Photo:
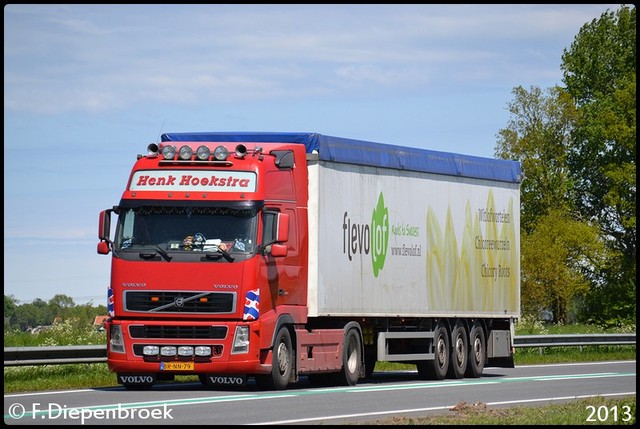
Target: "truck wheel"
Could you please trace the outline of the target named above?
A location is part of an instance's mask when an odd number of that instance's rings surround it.
[[[484,331],[480,323],[476,322],[471,329],[469,337],[470,338],[469,345],[469,354],[467,368],[465,373],[467,377],[477,378],[481,377],[484,367],[486,355],[486,346],[485,342]]]
[[[278,390],[284,390],[288,385],[292,377],[294,361],[295,356],[293,350],[290,332],[286,327],[281,327],[277,334],[272,355],[272,369],[271,374],[265,375],[256,375],[255,380],[259,387],[264,388],[274,388]]]
[[[468,354],[468,335],[465,326],[461,321],[457,321],[452,332],[452,349],[447,377],[450,378],[459,379],[463,378],[467,368]]]
[[[333,385],[354,386],[357,384],[360,376],[362,361],[362,351],[360,335],[356,329],[350,329],[345,336],[343,347],[342,366],[342,370],[338,373],[334,373],[328,374]]]
[[[433,347],[434,351],[434,359],[430,361],[421,361],[417,363],[418,376],[422,379],[430,379],[441,380],[445,378],[447,373],[450,359],[450,342],[446,327],[442,323],[438,323],[434,331]]]

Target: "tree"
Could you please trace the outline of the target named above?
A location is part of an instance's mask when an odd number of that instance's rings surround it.
[[[52,324],[54,316],[55,316],[48,305],[44,300],[38,298],[31,303],[24,304],[17,306],[12,319],[11,320],[11,325],[18,325],[21,330],[27,330],[40,325],[48,325]]]
[[[100,316],[107,315],[107,310],[105,305],[93,306],[92,302],[85,304],[81,305],[77,305],[73,307],[70,313],[70,317],[77,321],[78,325],[87,325],[92,326],[96,316]]]
[[[570,174],[579,193],[574,193],[574,203],[583,217],[598,224],[605,235],[606,241],[611,250],[609,264],[593,275],[594,293],[587,301],[586,309],[595,320],[626,319],[635,323],[636,305],[636,77],[636,8],[623,5],[616,12],[608,11],[581,28],[570,48],[564,51],[562,58],[563,81],[577,108],[577,121],[572,133],[572,144],[567,158]]]
[[[571,140],[571,131],[576,118],[576,112],[570,96],[558,86],[543,91],[536,86],[527,91],[520,86],[513,89],[514,100],[508,104],[511,115],[507,128],[499,131],[495,153],[497,157],[519,160],[522,164],[523,176],[521,187],[521,245],[522,263],[521,270],[522,313],[539,318],[547,311],[551,311],[555,323],[565,323],[575,298],[584,296],[590,289],[588,274],[601,264],[603,256],[597,227],[579,219],[573,205],[574,184],[570,177],[567,161]]]
[[[75,304],[72,298],[66,295],[62,294],[57,294],[49,300],[49,305],[55,308],[59,309],[63,309],[72,308]]]
[[[495,154],[497,158],[517,160],[521,162],[524,177],[521,186],[521,227],[525,232],[534,230],[539,217],[543,216],[553,209],[565,211],[571,210],[571,195],[573,185],[569,177],[567,158],[568,149],[571,145],[570,134],[575,117],[575,109],[568,95],[558,87],[550,88],[543,92],[539,87],[531,87],[528,92],[520,86],[513,89],[514,100],[508,104],[511,116],[506,129],[499,130]]]
[[[17,303],[17,299],[12,295],[4,295],[4,325],[5,329],[9,327],[11,319],[16,311]]]
[[[575,299],[584,295],[590,290],[590,283],[587,274],[597,268],[603,259],[605,248],[597,228],[586,223],[572,219],[567,212],[557,209],[551,209],[548,213],[538,219],[534,230],[521,236],[522,273],[521,292],[522,314],[541,318],[543,312],[551,310],[553,323],[566,324]]]
[[[11,295],[5,295],[5,329],[10,328],[18,328],[25,331],[40,325],[51,325],[56,316],[60,316],[74,325],[81,327],[92,327],[96,316],[107,315],[107,309],[105,305],[93,306],[92,302],[82,305],[75,305],[73,299],[65,295],[60,294],[55,296],[47,302],[39,298],[30,303],[18,304],[18,300]]]
[[[75,304],[72,298],[66,295],[62,294],[57,294],[48,301],[48,305],[54,317],[59,317],[63,320],[70,317],[71,311],[74,308]]]

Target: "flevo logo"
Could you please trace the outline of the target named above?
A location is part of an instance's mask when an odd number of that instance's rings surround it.
[[[384,203],[384,198],[382,193],[380,193],[377,204],[373,212],[370,224],[359,224],[352,221],[349,217],[348,212],[344,211],[342,230],[343,228],[343,253],[345,253],[351,262],[354,255],[363,254],[370,254],[372,259],[372,264],[374,277],[378,277],[379,272],[383,269],[386,257],[390,231],[388,211]]]

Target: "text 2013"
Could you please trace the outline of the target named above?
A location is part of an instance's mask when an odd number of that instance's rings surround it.
[[[588,406],[586,407],[589,413],[586,422],[607,422],[611,421],[616,422],[620,421],[627,422],[632,419],[631,408],[630,406],[625,405],[620,407],[616,406],[606,407],[608,406]]]

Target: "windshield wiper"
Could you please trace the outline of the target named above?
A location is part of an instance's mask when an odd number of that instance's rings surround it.
[[[147,243],[139,243],[139,245],[144,246],[150,246],[157,250],[157,253],[156,251],[152,252],[140,252],[139,254],[141,258],[146,259],[150,259],[154,258],[157,254],[158,252],[167,262],[171,261],[172,257],[163,249],[159,246],[155,244]]]
[[[220,259],[221,256],[225,258],[228,262],[233,262],[235,258],[228,252],[225,250],[223,250],[218,247],[219,248],[215,251],[207,251],[205,255],[206,259],[213,259],[215,260]]]

